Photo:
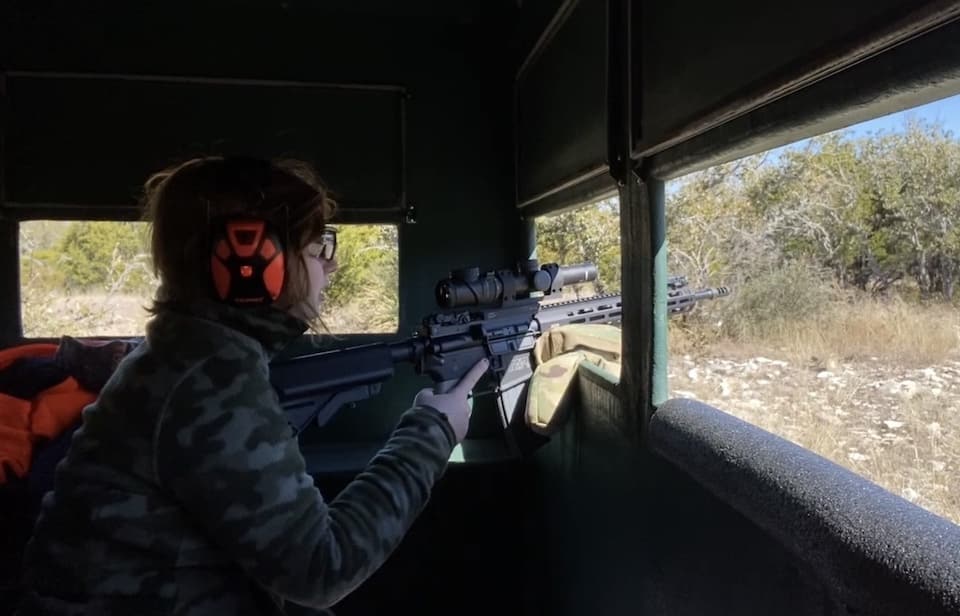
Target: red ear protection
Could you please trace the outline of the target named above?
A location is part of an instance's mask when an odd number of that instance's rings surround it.
[[[216,295],[220,300],[240,305],[270,304],[278,298],[283,288],[285,276],[284,248],[278,236],[263,219],[231,219],[214,226],[210,262],[212,281]]]

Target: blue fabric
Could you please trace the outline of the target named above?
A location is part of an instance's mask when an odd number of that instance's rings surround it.
[[[26,400],[32,399],[43,391],[60,383],[70,376],[52,357],[24,357],[14,361],[0,372],[0,393]]]

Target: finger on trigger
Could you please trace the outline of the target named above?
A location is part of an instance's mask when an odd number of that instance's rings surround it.
[[[485,373],[489,367],[489,360],[485,358],[481,360],[471,368],[468,372],[461,380],[457,387],[458,391],[465,393],[469,393],[480,379]]]

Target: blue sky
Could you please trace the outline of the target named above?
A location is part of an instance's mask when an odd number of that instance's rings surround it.
[[[933,121],[942,121],[945,127],[953,132],[955,136],[960,136],[960,96],[954,96],[902,112],[896,113],[849,127],[855,134],[863,134],[880,130],[889,131],[899,130],[903,126],[904,118],[911,115]]]
[[[947,130],[952,131],[954,138],[960,139],[960,94],[927,104],[884,116],[844,128],[855,136],[865,135],[872,132],[897,132],[903,129],[906,119],[910,117],[920,118],[930,121],[940,121]],[[809,139],[805,139],[770,150],[766,159],[767,164],[777,161],[784,150],[803,146]],[[670,192],[670,183],[668,183],[668,192]]]
[[[906,118],[913,116],[931,121],[940,121],[946,129],[952,131],[954,138],[960,139],[960,94],[927,104],[884,116],[848,127],[840,130],[847,130],[858,136],[873,132],[883,131],[888,132],[902,130]],[[767,162],[777,160],[781,152],[786,149],[801,146],[808,140],[802,140],[797,142],[773,149],[768,156]],[[680,182],[675,179],[666,183],[666,190],[669,195],[679,188]]]

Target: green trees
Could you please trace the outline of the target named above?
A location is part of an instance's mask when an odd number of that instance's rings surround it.
[[[152,290],[154,283],[150,269],[148,227],[142,223],[102,221],[55,222],[51,221],[38,221],[27,224],[21,238],[22,266],[26,281],[40,273],[48,286],[58,286],[71,291],[135,293]],[[379,294],[382,286],[395,287],[397,278],[397,227],[384,225],[351,225],[340,228],[338,255],[339,268],[326,294],[326,300],[333,306],[339,306],[374,289]]]
[[[599,279],[595,287],[599,293],[617,293],[620,289],[621,279],[619,211],[619,202],[615,199],[608,199],[592,205],[556,215],[539,218],[537,222],[538,258],[541,263],[555,262],[565,266],[583,262],[592,262],[598,265]]]
[[[24,282],[60,288],[73,292],[145,293],[152,291],[155,285],[150,265],[146,224],[134,222],[92,221],[66,222],[37,221],[24,224],[21,236],[21,274]]]
[[[340,227],[338,233],[337,271],[325,293],[322,318],[333,331],[374,332],[393,332],[398,324],[399,307],[398,228],[393,225],[351,225]]]
[[[325,301],[332,307],[340,307],[356,298],[369,296],[371,291],[378,295],[384,295],[388,287],[393,288],[394,296],[397,283],[397,227],[392,225],[351,225],[340,227],[338,231],[338,249],[337,256],[338,270],[334,275],[325,295]]]
[[[828,272],[839,287],[855,287],[875,293],[885,292],[897,281],[910,281],[921,298],[953,299],[960,268],[960,143],[939,124],[911,119],[900,132],[853,137],[849,132],[831,134],[812,139],[803,146],[737,161],[685,178],[667,200],[669,250],[672,269],[734,285],[766,268],[777,268],[798,260]]]
[[[26,321],[34,328],[46,323],[59,331],[71,326],[71,319],[53,319],[57,315],[71,313],[88,328],[97,327],[104,314],[115,312],[121,304],[145,305],[153,295],[158,282],[153,275],[149,252],[149,228],[145,223],[101,221],[30,221],[22,224],[20,237],[22,302]],[[398,291],[398,248],[397,227],[392,225],[349,225],[340,228],[338,255],[339,268],[326,292],[323,318],[334,332],[392,331],[396,328],[399,304]],[[97,304],[97,311],[86,304]],[[83,330],[70,331],[76,333],[91,333]]]
[[[706,303],[697,313],[697,320],[735,339],[762,337],[788,323],[807,322],[828,305],[847,307],[855,290],[866,295],[953,302],[960,275],[960,142],[940,124],[911,119],[899,131],[858,136],[848,131],[819,136],[800,145],[749,157],[695,173],[668,184],[666,204],[668,272],[686,275],[694,286],[732,285],[735,294],[727,300]],[[537,220],[538,251],[541,262],[593,261],[599,265],[602,291],[620,291],[619,207],[615,199]]]
[[[142,223],[118,222],[85,222],[77,222],[69,228],[57,247],[56,251],[63,260],[61,267],[67,287],[73,289],[92,289],[132,293],[153,288],[147,242],[148,226]]]
[[[669,183],[666,207],[669,272],[688,276],[693,286],[732,285],[736,296],[704,307],[718,320],[769,300],[781,316],[810,310],[809,303],[790,300],[778,291],[786,281],[792,281],[791,297],[807,297],[826,288],[857,289],[876,295],[896,293],[926,300],[954,301],[960,275],[960,142],[940,124],[911,119],[900,131],[859,136],[846,132],[825,135],[796,146],[721,165]],[[84,294],[149,298],[156,284],[150,266],[146,224],[131,222],[75,222],[33,221],[21,224],[21,277],[23,289],[41,291],[34,304],[51,310],[50,293],[59,298]],[[325,317],[336,331],[394,331],[398,312],[398,229],[391,225],[346,225],[340,229],[339,268],[326,294]],[[591,260],[600,269],[599,292],[619,292],[621,281],[619,206],[616,198],[537,220],[539,261],[569,264]]]

